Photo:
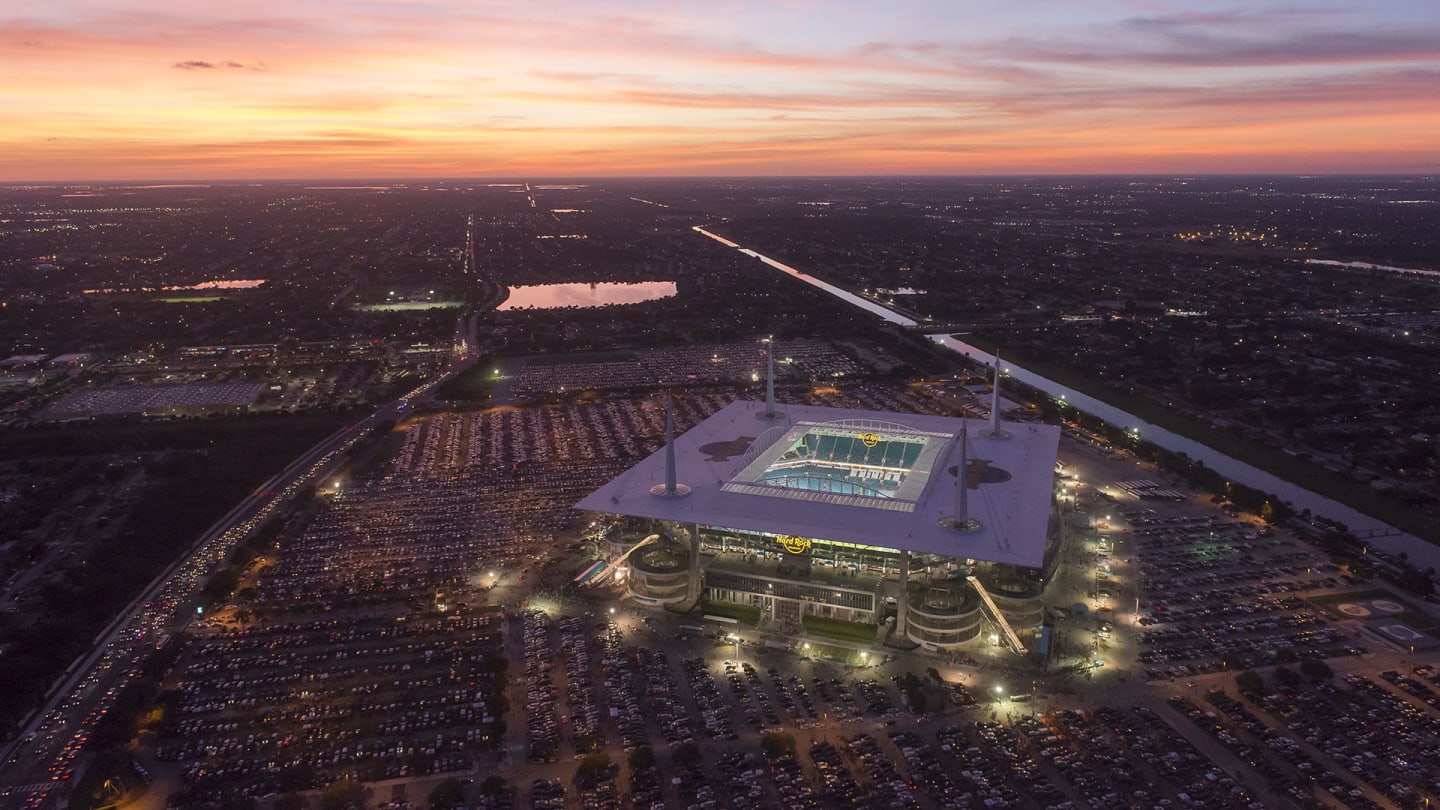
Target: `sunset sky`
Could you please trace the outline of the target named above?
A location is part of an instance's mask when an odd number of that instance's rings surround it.
[[[782,0],[489,2],[462,0],[5,0],[0,3],[0,181],[381,177],[1075,173],[1440,172],[1440,3],[1435,0],[1148,2],[1141,0]]]

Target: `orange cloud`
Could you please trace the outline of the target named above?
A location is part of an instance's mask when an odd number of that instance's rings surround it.
[[[200,10],[176,0],[141,0],[121,15],[99,0],[80,1],[0,21],[0,58],[10,79],[0,90],[0,181],[449,175],[804,174],[1069,172],[1436,171],[1440,124],[1432,90],[1440,81],[1440,23],[1414,14],[1410,0],[1377,0],[1361,10],[1327,11],[1257,3],[1257,9],[1177,11],[1108,0],[1055,9],[1043,19],[1022,8],[998,10],[984,19],[939,18],[904,0],[878,7],[729,2],[702,6],[635,0],[623,16],[582,0],[558,0],[544,7],[441,0],[390,7],[321,0],[300,6],[271,0]]]

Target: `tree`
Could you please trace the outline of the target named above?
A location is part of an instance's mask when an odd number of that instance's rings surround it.
[[[227,566],[214,574],[202,589],[202,595],[208,604],[213,604],[229,597],[234,591],[239,582],[239,572],[233,567]]]
[[[1245,670],[1236,676],[1236,683],[1237,687],[1242,694],[1251,695],[1258,695],[1263,693],[1264,687],[1263,678],[1252,670]]]
[[[628,763],[632,771],[643,771],[653,766],[655,761],[655,757],[652,749],[648,746],[641,746],[632,750],[628,757]]]
[[[304,796],[297,793],[288,793],[283,795],[274,802],[274,810],[308,810],[309,806],[309,802]]]
[[[691,768],[697,766],[701,760],[700,748],[693,742],[685,742],[676,747],[672,756],[672,761],[677,768]]]
[[[479,789],[482,794],[490,796],[498,796],[505,792],[509,789],[509,785],[506,779],[497,775],[492,775],[480,782]]]
[[[351,779],[347,776],[338,781],[326,786],[321,793],[321,804],[322,810],[347,810],[363,806],[364,788],[359,781]]]
[[[795,739],[793,735],[787,732],[770,732],[762,736],[761,743],[762,750],[768,759],[778,759],[787,755],[792,755],[795,751]]]
[[[1287,667],[1282,666],[1276,668],[1273,672],[1276,682],[1283,687],[1287,689],[1294,689],[1300,683],[1300,676],[1293,670]]]
[[[449,810],[464,803],[464,792],[461,783],[456,778],[447,778],[439,783],[429,794],[427,799],[430,810]]]
[[[1325,661],[1318,659],[1305,659],[1299,665],[1301,673],[1311,680],[1317,682],[1326,681],[1332,679],[1334,674],[1332,669]]]
[[[580,765],[577,770],[576,779],[582,786],[592,786],[603,778],[610,769],[612,764],[609,754],[603,750],[591,753],[582,758]]]
[[[316,773],[313,766],[304,762],[284,768],[280,773],[278,781],[281,790],[292,791],[299,791],[311,789],[316,781]],[[285,808],[278,808],[275,810],[288,810]]]
[[[1413,593],[1423,596],[1431,594],[1434,589],[1434,584],[1429,574],[1422,572],[1410,567],[1405,567],[1394,581],[1401,587]]]

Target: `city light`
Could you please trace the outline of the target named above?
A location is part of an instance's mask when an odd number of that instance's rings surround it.
[[[861,756],[821,769],[830,742],[888,735],[897,747],[915,737],[951,753],[978,749],[975,767],[1016,741],[1026,757],[1048,746],[1031,716],[1059,720],[1062,749],[1142,720],[1151,747],[1185,774],[1155,771],[1156,797],[1194,788],[1206,804],[1249,803],[1265,774],[1210,785],[1224,767],[1186,741],[1240,724],[1222,703],[1256,676],[1301,705],[1326,706],[1307,714],[1322,743],[1312,746],[1315,774],[1344,771],[1327,754],[1336,740],[1438,684],[1429,627],[1396,636],[1419,599],[1396,588],[1398,574],[1426,574],[1406,536],[1355,527],[1342,541],[1315,519],[1273,522],[1259,511],[1284,512],[1286,493],[1257,492],[1248,476],[1227,485],[1166,453],[1143,461],[1108,439],[1140,435],[1137,416],[1085,428],[1033,390],[1011,392],[1020,409],[1007,436],[981,435],[945,412],[975,413],[989,400],[989,366],[939,378],[882,372],[893,335],[867,333],[876,346],[842,348],[787,321],[783,414],[757,414],[753,344],[795,302],[780,292],[748,298],[749,276],[730,285],[725,252],[597,180],[592,189],[518,181],[464,186],[472,233],[455,233],[453,216],[406,222],[400,185],[223,192],[257,197],[255,210],[311,211],[355,231],[293,230],[343,243],[365,260],[338,264],[307,290],[305,273],[251,296],[168,309],[172,317],[145,322],[149,359],[93,357],[80,371],[12,357],[0,386],[14,391],[9,422],[41,438],[50,430],[197,435],[213,449],[194,464],[162,465],[132,455],[131,442],[106,467],[88,463],[74,496],[59,493],[57,514],[21,539],[39,562],[0,594],[21,613],[6,632],[30,623],[63,574],[88,587],[110,558],[92,554],[85,544],[127,529],[130,506],[154,492],[167,510],[199,509],[188,478],[245,464],[250,446],[227,435],[291,438],[263,465],[274,478],[232,502],[204,502],[214,527],[155,562],[153,584],[129,604],[117,600],[112,627],[37,621],[57,650],[100,636],[88,656],[29,685],[40,711],[6,738],[0,761],[23,749],[15,786],[72,779],[67,769],[98,719],[169,645],[167,682],[186,684],[174,698],[181,726],[143,728],[135,762],[194,761],[165,767],[187,810],[233,795],[265,795],[275,762],[305,763],[315,779],[293,781],[295,792],[348,775],[416,790],[518,753],[514,799],[563,758],[615,763],[639,742],[693,740],[703,764],[746,773],[756,736],[795,736],[802,748],[789,785],[882,784]],[[717,322],[684,291],[669,305],[631,311],[494,311],[506,286],[571,270],[586,259],[548,243],[529,256],[530,238],[554,238],[555,206],[626,202],[583,226],[597,243],[627,210],[648,212],[616,233],[648,266],[687,268],[708,247],[723,272],[701,285],[708,301],[740,302]],[[0,195],[26,217],[0,217],[0,237],[24,233],[35,254],[57,250],[42,234],[56,222],[88,250],[133,199],[144,202],[158,257],[209,236],[234,234],[235,247],[278,243],[255,224],[267,218],[210,212],[185,221],[182,240],[157,225],[163,205],[208,192],[74,190]],[[805,190],[804,215],[786,220],[787,255],[807,256],[808,222],[872,275],[899,272],[853,213],[835,221],[834,206],[902,198],[883,184],[816,185]],[[55,398],[221,382],[243,389],[256,420],[219,408],[173,413],[179,396],[157,399],[164,414],[105,413],[106,421],[52,426]],[[1177,349],[1166,362],[1206,357],[1148,307],[1101,327],[1067,326],[1067,350],[1053,354],[1109,375],[1112,359],[1082,349],[1091,342],[1113,349],[1138,328]],[[1430,414],[1403,431],[1355,420],[1370,444],[1334,443],[1370,497],[1392,497],[1390,450],[1434,441]],[[1246,353],[1226,353],[1234,403],[1216,415],[1261,444],[1274,432],[1251,406],[1278,400]],[[1131,218],[1182,188],[1185,197],[1229,181],[1096,182]],[[470,274],[458,312],[409,313],[440,273],[404,278],[413,256],[439,271]],[[934,297],[907,299],[900,334],[930,317],[956,335],[968,311],[945,302],[952,291],[928,277]],[[44,460],[0,482],[0,503],[66,483],[65,462]],[[1345,315],[1335,331],[1307,329],[1314,354],[1344,357],[1349,334],[1393,335],[1393,326]],[[91,308],[123,323],[138,301],[145,313],[172,306],[136,290],[96,297]],[[1149,351],[1125,360],[1138,395],[1175,400],[1173,408],[1204,412],[1187,398],[1187,384],[1141,389]],[[937,244],[956,189],[906,202],[926,211],[915,231]],[[982,184],[962,186],[1011,236],[1028,228]],[[1368,358],[1385,373],[1374,410],[1409,401],[1404,378],[1384,356]],[[1301,206],[1321,180],[1276,180],[1254,196]],[[1297,389],[1277,413],[1314,414],[1329,431],[1329,398]],[[44,329],[43,298],[11,298],[34,312],[8,325],[28,346]],[[985,519],[983,532],[964,537],[935,521],[963,503]],[[635,759],[632,776],[655,777],[647,804],[663,802],[673,770],[667,757],[654,775]],[[725,185],[725,211],[773,190],[762,181]],[[1167,700],[1177,709],[1158,724],[1138,717],[1091,712],[1100,703],[1127,714]],[[1070,191],[1027,180],[1027,199],[1047,194],[1061,223]],[[658,497],[652,487],[668,461],[687,498]],[[1264,264],[1268,272],[1339,278],[1353,270]],[[1268,736],[1302,737],[1283,717],[1255,711]],[[1309,351],[1299,339],[1286,349],[1286,373],[1300,376]],[[1034,263],[1047,300],[1064,295],[1050,264]],[[1396,765],[1382,775],[1412,790],[1412,805],[1425,786]],[[234,274],[259,264],[210,240]],[[1089,794],[1065,781],[1072,768],[1043,773],[1060,794]],[[503,741],[489,714],[509,700],[524,723],[507,714]],[[1288,745],[1256,749],[1291,774]],[[1054,337],[1048,326],[1022,337],[1018,355]],[[909,786],[928,806],[944,804],[925,778]],[[1298,463],[1332,464],[1323,448],[1296,449]],[[1059,322],[1086,301],[1058,301],[1043,308]],[[1046,257],[1078,274],[1090,252]],[[966,708],[988,709],[992,723],[950,722]],[[754,775],[767,794],[781,763],[768,762]],[[1379,312],[1362,292],[1371,270],[1343,295]],[[676,442],[661,444],[661,412],[674,420]],[[846,260],[815,272],[856,280]],[[1261,274],[1234,297],[1273,291]],[[286,320],[293,306],[325,321],[309,325]],[[1096,772],[1097,797],[1125,776]],[[1333,691],[1314,671],[1339,660]],[[746,239],[762,230],[743,221],[724,229]],[[1185,297],[1205,298],[1219,285],[1186,285]],[[137,274],[163,285],[164,263]],[[473,357],[460,363],[450,350],[464,341]],[[1009,707],[1008,688],[990,678],[1021,680]],[[79,267],[39,268],[41,275],[77,272]]]

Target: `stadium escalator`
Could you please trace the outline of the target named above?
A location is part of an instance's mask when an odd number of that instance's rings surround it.
[[[1026,648],[1007,621],[989,593],[975,576],[971,575],[966,578],[981,598],[983,604],[994,622],[1000,627],[1005,638],[1010,647],[1017,653],[1023,655],[1028,652]]]

